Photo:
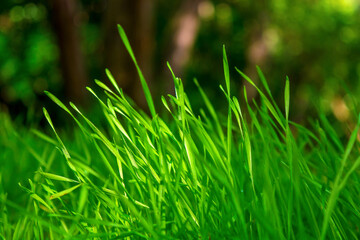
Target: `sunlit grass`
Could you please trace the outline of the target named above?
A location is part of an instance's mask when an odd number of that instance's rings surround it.
[[[151,95],[123,29],[119,26],[120,35],[138,71],[143,89],[149,106],[150,116],[133,106],[117,85],[110,72],[106,72],[115,90],[110,89],[102,81],[95,81],[107,97],[88,87],[89,92],[97,98],[103,110],[101,117],[108,121],[108,129],[100,129],[73,104],[67,106],[50,93],[45,93],[77,123],[78,129],[74,134],[75,140],[66,142],[51,121],[51,117],[44,108],[44,114],[55,134],[53,139],[39,132],[33,132],[49,145],[55,146],[62,156],[55,155],[51,152],[34,152],[39,163],[35,177],[22,182],[21,187],[29,196],[28,207],[21,206],[1,193],[1,209],[13,209],[22,215],[10,223],[6,211],[1,211],[0,234],[5,239],[139,239],[143,238],[160,239],[356,239],[359,235],[359,173],[356,169],[360,163],[357,135],[359,122],[345,147],[323,117],[314,126],[314,131],[309,130],[292,122],[289,118],[290,106],[290,82],[287,78],[284,82],[285,109],[280,109],[273,99],[263,73],[258,69],[259,76],[263,87],[259,87],[237,68],[238,73],[257,89],[262,101],[249,105],[247,98],[239,100],[231,94],[228,62],[224,47],[223,56],[225,87],[221,86],[226,106],[220,111],[213,108],[211,102],[217,100],[209,99],[195,80],[205,107],[198,116],[193,110],[180,79],[173,75],[176,96],[161,97],[164,106],[172,120],[165,120],[157,114]],[[247,110],[240,109],[244,100]]]

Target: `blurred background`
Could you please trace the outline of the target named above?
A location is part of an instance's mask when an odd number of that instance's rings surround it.
[[[173,92],[172,80],[165,63],[169,61],[176,75],[183,79],[186,91],[195,109],[201,106],[202,102],[193,81],[195,76],[218,108],[225,102],[217,101],[220,94],[219,84],[224,84],[222,65],[222,44],[226,45],[231,71],[231,77],[234,96],[242,96],[244,81],[234,69],[235,65],[257,82],[256,64],[262,69],[277,101],[282,105],[285,76],[289,75],[291,86],[291,119],[300,122],[316,114],[317,108],[338,122],[352,122],[355,114],[360,88],[360,0],[262,0],[257,1],[249,0],[90,0],[76,1],[72,0],[0,0],[0,109],[11,114],[12,118],[24,122],[40,121],[42,114],[41,108],[45,106],[55,115],[61,111],[44,96],[43,90],[50,91],[62,100],[71,101],[91,111],[93,104],[90,94],[86,93],[85,86],[93,86],[93,80],[98,79],[107,82],[103,69],[109,68],[121,87],[141,108],[146,106],[136,71],[119,37],[116,24],[120,24],[124,27],[144,75],[150,86],[155,101],[159,104],[161,95]],[[256,92],[247,85],[248,98],[256,98]]]

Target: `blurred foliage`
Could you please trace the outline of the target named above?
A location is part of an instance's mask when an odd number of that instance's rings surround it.
[[[64,85],[59,64],[59,51],[50,20],[50,11],[47,1],[26,1],[18,0],[14,1],[10,0],[0,2],[0,101],[8,105],[8,111],[14,115],[19,115],[24,119],[23,113],[27,112],[28,118],[32,121],[40,118],[43,114],[39,110],[47,101],[43,94],[44,90],[49,90],[58,95],[63,94],[63,89]],[[83,43],[83,48],[91,74],[94,76],[99,72],[98,59],[90,56],[97,50],[99,36],[99,19],[96,18],[96,13],[92,14],[97,21],[97,25],[89,21],[89,17],[86,11],[91,11],[88,9],[81,9],[85,14],[81,15],[81,20],[85,23],[81,29],[81,35],[86,39]]]
[[[1,4],[7,6],[7,10],[1,5],[0,26],[0,47],[1,51],[0,64],[0,76],[1,98],[8,102],[14,102],[20,100],[26,105],[29,106],[34,103],[37,94],[40,94],[50,86],[55,89],[60,85],[60,73],[57,66],[58,56],[58,50],[53,38],[47,19],[47,10],[45,6],[41,4],[30,3],[18,4],[6,4],[8,1],[2,1]]]
[[[226,1],[212,1],[208,8],[211,14],[204,18],[203,22],[189,67],[188,76],[197,76],[202,84],[210,82],[214,90],[222,77],[221,49],[218,44],[223,42],[227,46],[230,63],[244,69],[248,63],[247,53],[253,42],[251,38],[252,32],[256,26],[262,25],[262,32],[259,38],[263,41],[268,52],[266,57],[266,61],[260,64],[277,99],[282,101],[282,93],[286,74],[290,78],[292,89],[292,105],[296,108],[295,117],[302,118],[310,106],[315,106],[325,111],[335,111],[331,107],[337,99],[343,99],[349,89],[351,93],[355,94],[359,93],[360,65],[360,10],[358,1],[345,0],[339,1],[284,1],[280,0],[262,1],[243,1],[230,0]],[[233,71],[233,80],[238,87],[242,86],[242,79]],[[253,70],[256,66],[247,66]]]
[[[305,114],[314,111],[308,106],[315,106],[333,114],[338,120],[345,121],[351,119],[351,114],[336,114],[337,111],[351,111],[348,101],[349,97],[348,93],[356,94],[360,93],[359,81],[360,75],[360,3],[356,0],[341,0],[293,1],[277,0],[261,1],[239,0],[206,0],[199,3],[198,12],[201,22],[196,42],[186,69],[182,77],[186,82],[187,91],[196,106],[198,93],[191,80],[195,76],[211,97],[219,95],[218,85],[223,79],[221,56],[222,44],[226,45],[230,62],[254,78],[253,72],[257,61],[267,77],[276,99],[281,102],[285,75],[290,77],[292,88],[292,107],[296,109],[292,117],[298,120],[303,118]],[[49,21],[48,1],[4,0],[0,4],[0,99],[7,104],[19,101],[28,108],[35,105],[42,97],[42,92],[46,89],[56,94],[61,94],[63,86],[59,65],[59,51]],[[98,0],[83,0],[80,16],[82,26],[83,48],[87,62],[90,79],[102,77],[103,71],[101,50],[103,1]],[[154,36],[156,40],[154,65],[158,68],[157,72],[163,71],[166,60],[163,53],[172,33],[167,24],[180,6],[181,1],[167,1],[161,0],[156,2]],[[232,69],[232,81],[235,89],[241,94],[243,81]],[[349,116],[340,120],[337,115]],[[261,59],[256,60],[256,54],[260,54]]]

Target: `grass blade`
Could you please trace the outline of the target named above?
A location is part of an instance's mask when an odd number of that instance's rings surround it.
[[[152,115],[152,117],[155,117],[156,115],[155,106],[153,102],[149,88],[143,75],[140,69],[136,60],[133,52],[127,37],[124,30],[121,25],[118,25],[118,30],[121,38],[130,56],[134,63],[139,75],[141,83],[150,111]]]

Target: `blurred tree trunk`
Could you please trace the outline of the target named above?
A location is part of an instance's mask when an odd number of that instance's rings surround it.
[[[256,84],[258,81],[258,76],[256,66],[259,66],[263,71],[266,66],[269,58],[269,47],[266,41],[265,33],[269,24],[269,20],[266,3],[265,1],[258,1],[260,2],[255,2],[251,5],[251,9],[254,11],[252,15],[253,19],[249,22],[249,26],[248,43],[246,54],[246,65],[244,70],[246,75],[252,79]],[[258,92],[251,84],[246,81],[244,83],[246,87],[248,99],[251,99],[257,96]]]
[[[121,24],[125,30],[139,65],[148,83],[151,90],[153,75],[152,71],[153,67],[152,63],[154,43],[153,28],[153,11],[155,1],[143,0],[108,0],[103,24],[104,36],[103,48],[104,54],[104,61],[105,67],[109,68],[121,88],[123,88],[125,93],[131,97],[141,107],[145,109],[147,105],[135,67],[130,58],[122,42],[118,33],[117,24]]]
[[[169,50],[166,55],[165,59],[168,60],[174,73],[177,77],[181,77],[184,70],[184,68],[190,57],[191,52],[197,36],[200,23],[200,19],[198,15],[198,7],[202,0],[184,0],[177,13],[171,21],[172,26],[171,26],[173,34],[170,44]],[[164,85],[167,93],[174,93],[174,84],[171,76],[168,70],[166,68],[166,81]]]
[[[87,73],[84,62],[84,57],[81,50],[81,42],[79,34],[79,30],[80,20],[78,10],[77,1],[69,0],[53,0],[51,3],[52,20],[60,51],[60,58],[62,73],[65,85],[65,92],[68,99],[84,106],[86,102],[85,95],[86,97],[86,87],[88,80]]]
[[[168,93],[174,92],[174,88],[172,78],[167,68],[161,73],[156,74],[165,75],[166,82],[154,82],[153,61],[155,43],[154,28],[154,13],[156,1],[142,0],[107,0],[107,4],[103,22],[104,40],[103,44],[104,58],[104,65],[112,72],[120,87],[124,89],[124,92],[132,98],[141,107],[146,109],[146,103],[137,72],[120,39],[117,28],[117,24],[121,24],[124,28],[128,37],[136,58],[154,96],[162,92],[160,88]],[[169,24],[171,29],[172,35],[169,42],[169,46],[164,58],[169,61],[175,74],[179,77],[183,72],[184,68],[189,59],[198,31],[200,20],[197,12],[198,6],[202,0],[184,0],[181,4],[173,18],[169,19]]]

